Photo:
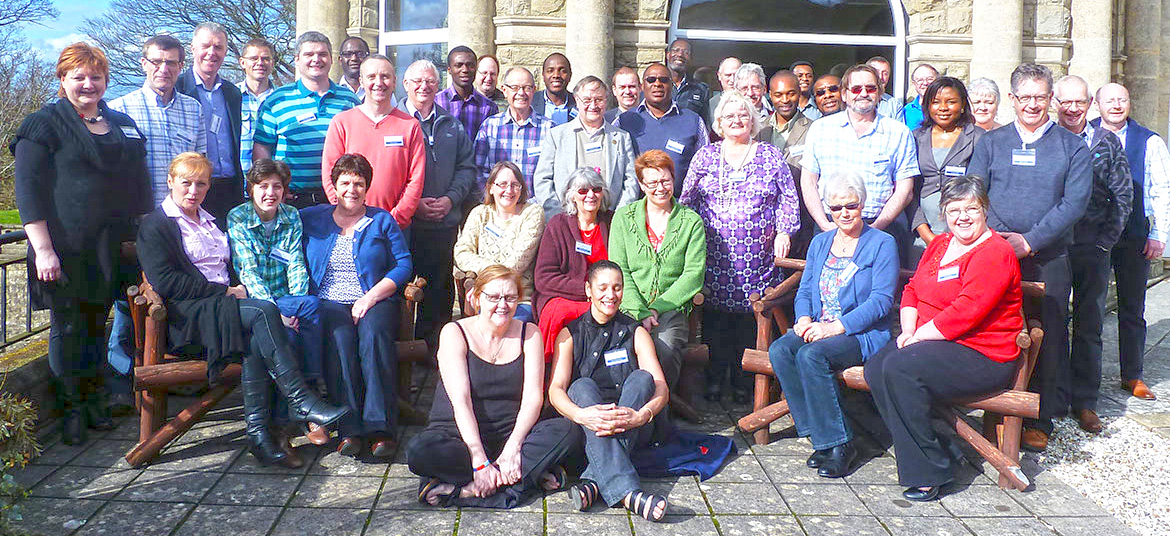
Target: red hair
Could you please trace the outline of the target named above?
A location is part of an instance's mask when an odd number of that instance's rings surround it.
[[[60,54],[56,67],[56,76],[61,81],[72,69],[85,68],[101,74],[108,84],[109,78],[109,64],[108,59],[104,52],[99,48],[84,42],[78,42],[65,47]],[[59,86],[58,97],[65,97],[64,89]]]
[[[673,161],[669,155],[664,151],[656,149],[652,149],[645,152],[638,156],[635,161],[635,169],[637,178],[640,182],[643,178],[643,171],[648,168],[668,171],[673,179],[675,172],[675,166]]]

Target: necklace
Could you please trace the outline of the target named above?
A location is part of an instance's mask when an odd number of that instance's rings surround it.
[[[95,124],[103,120],[103,116],[100,114],[91,118],[84,115],[78,112],[79,117],[84,121],[90,124]]]
[[[482,334],[477,329],[477,337],[483,342],[490,354],[485,360],[495,365],[499,358],[504,342],[502,338],[498,340],[494,346],[490,343],[490,339],[486,336]]]

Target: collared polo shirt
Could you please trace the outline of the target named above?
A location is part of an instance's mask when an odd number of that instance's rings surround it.
[[[359,101],[364,99],[365,93],[365,89],[360,84],[356,87],[351,86],[348,81],[344,76],[341,76],[337,82],[338,85],[344,88],[348,89],[352,92],[358,97]],[[395,105],[394,100],[392,95],[392,105]]]
[[[170,102],[163,102],[162,97],[147,85],[109,103],[111,109],[124,113],[131,117],[146,137],[146,161],[151,180],[153,203],[156,207],[170,192],[166,182],[170,164],[175,157],[184,152],[207,153],[207,133],[203,127],[201,106],[196,99],[174,90]]]
[[[308,90],[300,80],[275,90],[261,105],[253,142],[275,147],[274,157],[289,165],[292,177],[290,186],[293,190],[321,187],[322,152],[330,122],[334,116],[359,104],[359,99],[349,90],[332,83],[324,95]]]
[[[242,115],[241,124],[240,148],[241,168],[245,174],[252,168],[253,138],[260,107],[264,100],[274,92],[275,88],[269,81],[268,89],[259,94],[252,94],[248,88],[246,81],[242,81],[236,85],[240,90],[242,95],[241,108]]]
[[[459,96],[454,87],[449,87],[435,95],[435,103],[454,116],[462,123],[470,138],[474,140],[484,121],[499,112],[498,108],[492,100],[474,90],[466,99]]]
[[[481,191],[486,185],[489,173],[494,165],[498,162],[507,160],[517,164],[524,175],[523,180],[527,187],[530,196],[533,195],[533,177],[540,154],[543,140],[553,125],[551,120],[530,110],[528,118],[523,121],[515,121],[509,108],[504,111],[490,117],[485,121],[475,139],[474,150],[477,169],[477,185]]]
[[[201,77],[193,74],[195,79],[198,98],[202,106],[203,118],[207,133],[207,156],[213,166],[212,177],[231,177],[235,175],[235,166],[233,162],[232,134],[229,115],[225,98],[221,87],[225,80],[217,75],[215,83],[211,88],[207,88]]]

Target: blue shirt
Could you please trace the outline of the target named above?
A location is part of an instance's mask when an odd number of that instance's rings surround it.
[[[333,83],[323,95],[310,91],[300,80],[274,90],[261,104],[253,138],[255,143],[276,147],[272,157],[284,161],[290,168],[292,179],[290,186],[293,190],[321,187],[322,150],[330,122],[335,115],[360,104],[360,100],[349,90]]]
[[[145,136],[147,165],[151,180],[154,206],[159,205],[170,193],[166,181],[171,161],[179,154],[185,152],[207,153],[207,138],[202,119],[202,108],[199,102],[190,96],[174,91],[170,102],[163,102],[162,97],[147,85],[108,103],[110,109],[124,113],[131,117]]]
[[[921,106],[921,97],[916,97],[903,108],[903,120],[909,129],[914,130],[920,126],[924,118],[924,112]]]
[[[240,150],[241,168],[245,174],[252,168],[253,137],[260,106],[267,97],[273,93],[274,89],[270,82],[267,90],[258,95],[251,94],[245,80],[237,84],[242,96],[241,107],[241,121]]]
[[[204,123],[207,134],[207,155],[213,166],[212,177],[230,177],[235,176],[235,167],[233,161],[232,135],[226,103],[221,86],[224,82],[222,78],[217,76],[214,86],[208,90],[201,77],[195,75],[196,87],[203,113]]]
[[[528,118],[522,122],[514,120],[510,108],[485,120],[474,142],[475,161],[477,168],[477,187],[481,190],[485,187],[492,167],[499,161],[508,160],[518,165],[525,176],[521,178],[531,196],[534,191],[532,181],[540,154],[543,140],[552,126],[551,120],[530,110]]]

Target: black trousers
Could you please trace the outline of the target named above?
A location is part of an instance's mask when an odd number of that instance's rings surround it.
[[[709,346],[710,359],[705,372],[708,389],[721,389],[724,378],[730,375],[730,384],[733,391],[746,393],[751,384],[749,376],[742,371],[741,360],[745,347],[755,347],[756,323],[753,314],[725,311],[712,307],[703,309],[702,324],[702,341]]]
[[[1012,380],[1016,367],[1015,361],[999,363],[989,359],[971,348],[949,341],[924,341],[900,349],[892,342],[866,361],[864,373],[878,410],[892,436],[900,485],[908,487],[920,487],[942,485],[952,480],[952,448],[940,438],[931,425],[931,405],[936,401],[984,394],[1004,387]]]
[[[105,323],[111,303],[95,303],[72,299],[55,299],[51,307],[48,357],[51,371],[58,384],[60,401],[68,405],[81,402],[81,382],[97,380],[99,374],[99,367],[105,360],[106,345],[105,332]]]
[[[575,449],[579,449],[582,439],[581,427],[564,418],[552,418],[537,422],[528,433],[521,448],[521,479],[513,485],[498,489],[495,494],[482,498],[472,497],[456,499],[453,504],[466,507],[509,508],[516,507],[540,491],[541,476]],[[407,462],[411,471],[421,477],[423,484],[433,478],[459,486],[465,485],[474,480],[471,455],[454,423],[434,423],[416,435],[406,446]],[[508,439],[508,434],[495,437],[481,437],[487,456],[493,461],[499,455]]]
[[[909,261],[912,248],[914,241],[910,227],[910,221],[904,210],[898,214],[887,226],[883,231],[889,234],[895,239],[898,249],[900,262],[903,267],[913,268]],[[864,218],[866,223],[872,224],[876,217],[874,218]]]
[[[1070,339],[1070,385],[1071,407],[1074,412],[1085,409],[1096,411],[1101,378],[1102,330],[1110,267],[1110,257],[1095,244],[1071,246],[1069,252],[1072,286],[1072,327]]]
[[[313,187],[311,188],[298,189],[290,191],[286,198],[285,202],[290,205],[298,209],[302,209],[320,204],[329,202],[323,187]]]
[[[1119,354],[1122,380],[1142,379],[1147,325],[1144,316],[1146,293],[1146,286],[1149,274],[1150,264],[1142,252],[1145,245],[1145,239],[1131,240],[1123,237],[1123,241],[1116,244],[1111,253],[1110,258],[1115,277],[1118,303],[1117,311],[1119,326]]]
[[[201,206],[215,217],[215,222],[222,232],[227,230],[227,216],[229,211],[245,201],[243,181],[234,177],[220,178],[212,178],[210,187]]]
[[[1039,281],[1045,283],[1045,294],[1039,305],[1039,311],[1030,311],[1031,316],[1038,314],[1045,334],[1041,347],[1036,368],[1029,386],[1031,390],[1040,394],[1039,420],[1026,422],[1030,426],[1050,434],[1052,429],[1051,419],[1066,415],[1071,402],[1070,387],[1071,370],[1069,352],[1069,302],[1071,291],[1071,272],[1069,258],[1066,251],[1044,254],[1021,259],[1022,279],[1029,281]],[[1032,309],[1032,305],[1025,299],[1025,308]]]
[[[409,235],[409,247],[412,255],[415,274],[426,279],[425,299],[418,306],[417,321],[415,329],[415,337],[425,339],[431,354],[436,351],[439,331],[452,318],[452,308],[455,296],[453,276],[453,251],[458,234],[458,228],[430,229],[412,225]]]

